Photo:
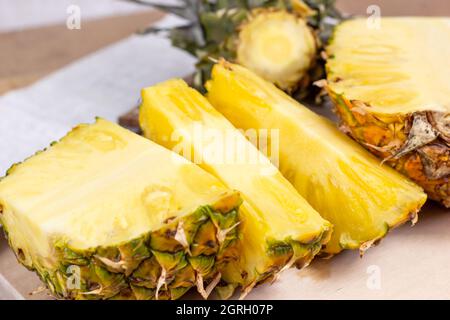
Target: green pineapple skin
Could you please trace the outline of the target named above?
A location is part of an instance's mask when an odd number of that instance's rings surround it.
[[[169,222],[162,229],[143,235],[138,238],[116,246],[94,248],[87,250],[77,251],[62,241],[55,243],[55,254],[57,263],[52,269],[44,268],[39,261],[33,261],[31,265],[25,264],[19,248],[14,248],[14,243],[9,243],[16,254],[18,260],[30,270],[35,271],[54,296],[59,299],[89,300],[118,299],[129,299],[150,300],[155,299],[158,290],[158,300],[172,300],[177,299],[196,285],[196,278],[199,273],[207,284],[228,261],[221,261],[219,253],[230,251],[238,244],[238,229],[235,228],[228,233],[222,244],[215,243],[211,244],[209,239],[205,242],[203,237],[196,231],[204,225],[211,223],[213,215],[220,215],[222,219],[215,229],[216,233],[220,229],[226,229],[238,223],[239,217],[237,207],[226,213],[221,213],[221,208],[209,206],[198,207],[194,212],[183,217]],[[191,236],[192,242],[190,248],[201,247],[214,247],[214,250],[200,250],[197,255],[190,256],[175,238],[175,234],[170,230],[176,230],[179,222],[186,224],[191,223]],[[162,248],[157,245],[163,235],[165,242],[179,243],[172,247],[172,251],[157,251]],[[166,270],[166,282],[157,290],[158,283],[163,269]],[[5,234],[8,239],[8,231],[3,224]],[[232,259],[239,259],[235,254]],[[75,286],[79,280],[79,287]]]

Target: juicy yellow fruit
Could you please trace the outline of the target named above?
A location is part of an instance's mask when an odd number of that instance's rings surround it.
[[[385,162],[423,187],[430,198],[450,207],[450,87],[447,77],[450,72],[450,18],[381,18],[379,28],[367,28],[365,18],[347,21],[336,28],[334,39],[327,49],[328,54],[327,69],[328,84],[326,88],[342,121],[341,128],[370,151],[382,158]]]
[[[357,100],[367,103],[369,112],[384,115],[404,114],[420,111],[433,111],[450,112],[450,87],[448,79],[448,74],[450,70],[450,18],[385,18],[381,19],[380,28],[368,28],[366,19],[358,19],[346,21],[337,28],[332,42],[327,50],[330,58],[327,63],[328,76],[330,90],[338,94],[344,94],[348,101]]]
[[[248,22],[241,26],[237,50],[237,62],[242,65],[252,70],[265,79],[275,84],[283,90],[291,90],[295,88],[303,77],[311,67],[316,54],[316,46],[314,37],[305,20],[292,13],[281,10],[260,10],[262,9],[251,12]]]
[[[416,218],[416,214],[427,198],[420,188],[393,170],[380,164],[378,160],[342,133],[328,120],[314,113],[294,100],[271,84],[241,66],[222,62],[214,66],[212,80],[207,84],[208,100],[238,128],[279,129],[279,155],[280,171],[294,186],[301,195],[326,219],[334,225],[334,231],[331,239],[324,249],[325,253],[334,254],[344,249],[359,249],[364,250],[375,241],[382,238],[388,230],[406,221]]]
[[[300,267],[308,263],[319,250],[322,244],[328,240],[331,227],[296,191],[292,186],[268,160],[237,130],[219,113],[215,110],[201,94],[190,88],[181,80],[173,80],[143,90],[140,114],[140,123],[145,136],[193,160],[203,168],[217,177],[229,187],[235,188],[241,192],[244,202],[241,208],[242,229],[241,244],[241,258],[239,266],[233,265],[225,271],[224,280],[232,284],[242,285],[247,289],[262,281],[272,278],[281,270],[294,263]]]
[[[105,120],[98,119],[95,124],[78,126],[59,142],[19,164],[14,165],[0,182],[0,220],[8,236],[9,242],[21,263],[36,271],[54,294],[62,298],[87,299],[101,299],[130,297],[151,299],[160,297],[175,299],[197,284],[203,292],[202,281],[217,275],[215,265],[237,237],[237,230],[230,227],[238,222],[237,209],[240,203],[238,193],[230,191],[217,179],[181,157],[148,140]],[[223,241],[215,241],[215,233],[223,232]],[[209,261],[207,269],[202,261]]]

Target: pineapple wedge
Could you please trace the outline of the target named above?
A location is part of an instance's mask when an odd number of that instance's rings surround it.
[[[388,230],[410,220],[414,222],[417,218],[417,213],[426,200],[426,196],[420,188],[390,168],[382,166],[377,159],[342,133],[329,121],[306,108],[272,85],[245,68],[224,61],[214,66],[212,79],[207,85],[209,101],[237,127],[245,129],[252,128],[279,129],[279,157],[280,171],[323,217],[333,223],[334,229],[331,239],[323,250],[325,254],[335,254],[344,249],[360,249],[361,254],[372,244],[385,236]]]
[[[241,202],[239,194],[228,189],[214,177],[177,155],[150,141],[105,120],[98,119],[95,124],[78,126],[59,142],[19,164],[14,165],[0,182],[0,222],[19,261],[28,268],[35,271],[56,297],[71,299],[177,299],[194,285],[205,296],[220,279],[219,266],[229,260],[237,259],[237,238],[238,208]],[[210,285],[206,289],[203,285],[203,280]]]
[[[140,123],[145,136],[189,158],[217,177],[229,187],[238,189],[242,194],[244,201],[240,212],[242,221],[241,232],[241,259],[236,263],[229,264],[224,273],[223,281],[229,285],[221,287],[230,289],[222,295],[229,296],[237,285],[243,286],[243,296],[255,285],[273,279],[279,272],[293,264],[300,268],[308,264],[329,238],[331,227],[296,191],[274,166],[237,130],[219,113],[212,107],[204,97],[181,80],[173,80],[143,90],[140,111]]]
[[[334,38],[327,50],[329,58],[327,63],[328,83],[327,89],[335,104],[337,113],[342,120],[342,129],[364,146],[399,171],[409,177],[423,187],[430,197],[450,208],[450,87],[448,77],[450,70],[450,18],[383,18],[379,29],[366,27],[366,19],[350,20],[337,27]]]

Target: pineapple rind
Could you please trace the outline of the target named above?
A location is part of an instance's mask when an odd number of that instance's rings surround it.
[[[334,37],[328,48],[327,74],[328,82],[326,88],[336,107],[336,112],[341,120],[341,129],[370,151],[424,188],[430,198],[450,207],[450,150],[449,109],[447,72],[449,49],[446,39],[450,39],[449,18],[438,18],[407,17],[403,18],[382,18],[380,30],[370,29],[362,35],[360,30],[366,30],[366,21],[362,19],[347,21],[336,28]],[[438,47],[425,44],[435,38],[439,40]]]
[[[352,102],[347,100],[344,95],[339,95],[328,86],[328,93],[335,106],[335,110],[341,120],[341,130],[349,135],[367,149],[398,171],[410,178],[424,189],[430,198],[443,204],[450,208],[450,146],[440,136],[430,142],[423,143],[403,154],[398,155],[411,139],[408,133],[416,116],[422,116],[424,112],[400,115],[382,115],[361,111],[361,102]],[[433,117],[433,112],[426,113],[428,119]]]
[[[243,67],[222,61],[214,67],[212,79],[207,85],[208,100],[237,127],[244,129],[252,128],[279,129],[280,141],[280,171],[323,217],[334,224],[334,231],[330,240],[322,251],[327,254],[335,254],[344,249],[359,249],[363,251],[383,237],[391,229],[409,220],[415,220],[417,212],[426,200],[426,196],[419,187],[388,167],[382,167],[376,159],[350,139],[337,130],[332,123],[304,107],[270,84]]]
[[[206,285],[216,277],[223,263],[238,259],[236,248],[239,236],[238,228],[232,228],[240,222],[238,210],[242,201],[238,192],[228,191],[190,213],[186,213],[178,217],[164,221],[159,229],[149,231],[131,240],[111,245],[80,249],[71,246],[68,239],[55,237],[47,239],[51,251],[48,256],[40,256],[21,249],[12,236],[22,231],[6,217],[12,213],[7,200],[0,198],[0,221],[7,239],[19,262],[31,271],[35,271],[40,278],[55,297],[63,299],[177,299],[191,288]],[[14,170],[27,164],[27,160],[11,166],[4,178],[14,179]],[[197,231],[205,224],[212,225],[212,237],[208,234],[201,234]],[[221,243],[214,237],[223,230],[228,230]],[[183,229],[187,243],[177,236],[179,229]],[[202,261],[210,261],[206,267]],[[106,121],[97,118],[97,123]],[[35,156],[40,154],[46,150],[37,152]],[[27,234],[22,235],[27,238]]]
[[[191,288],[195,287],[197,274],[201,274],[206,284],[216,275],[222,264],[238,259],[236,251],[233,247],[237,245],[238,233],[236,229],[227,233],[226,241],[217,246],[216,252],[212,252],[208,255],[193,255],[192,258],[199,258],[204,257],[212,260],[212,266],[206,269],[194,266],[190,262],[191,256],[181,247],[174,252],[166,253],[170,256],[179,255],[179,261],[163,263],[158,263],[154,258],[156,252],[149,241],[154,233],[159,233],[159,230],[116,246],[94,248],[86,250],[77,250],[62,242],[54,243],[56,262],[51,268],[43,267],[38,259],[33,259],[31,263],[25,264],[18,248],[10,240],[9,244],[13,248],[18,260],[31,271],[35,271],[55,297],[65,299],[123,299],[122,294],[126,293],[128,298],[150,300],[156,297],[156,289],[163,267],[167,272],[166,280],[163,288],[159,290],[159,299],[177,299]],[[201,216],[197,219],[203,224],[211,221],[210,214],[220,214],[224,216],[228,225],[235,225],[238,221],[237,209],[224,213],[214,211],[210,205],[198,209],[193,213],[169,223],[163,228],[168,229],[176,229],[180,222],[187,220],[201,212]],[[156,277],[145,279],[136,276],[139,266],[152,259],[156,262],[149,268],[145,268],[145,273],[153,273]],[[72,289],[68,287],[73,279],[73,267],[79,268],[81,276],[79,280],[81,285],[80,289]],[[177,280],[180,270],[190,269],[191,279],[185,280],[181,283]],[[142,253],[125,255],[121,248],[127,248]],[[146,294],[134,295],[135,288],[147,288]],[[202,245],[201,238],[190,244],[193,247]],[[229,252],[234,252],[224,261],[221,257]],[[7,226],[3,225],[5,235],[9,239]],[[213,231],[216,233],[226,226],[221,226]],[[176,241],[172,236],[169,240]],[[126,265],[131,263],[131,269]]]

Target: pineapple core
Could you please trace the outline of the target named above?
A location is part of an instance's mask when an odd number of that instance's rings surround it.
[[[316,52],[315,40],[311,31],[307,26],[305,21],[292,14],[285,11],[277,11],[255,10],[240,31],[237,52],[237,60],[240,64],[249,68],[265,79],[275,84],[284,90],[289,90],[296,86],[300,80],[310,68]]]

